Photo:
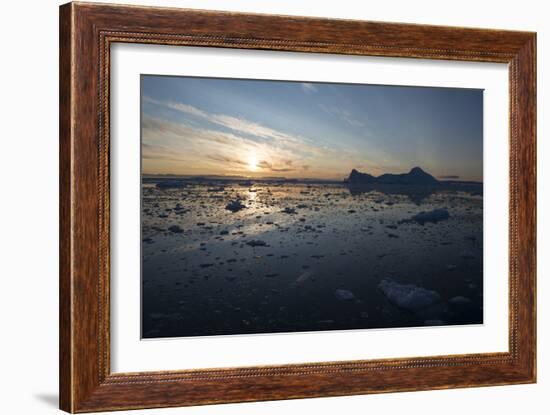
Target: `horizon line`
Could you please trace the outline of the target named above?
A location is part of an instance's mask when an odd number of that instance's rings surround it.
[[[343,175],[343,178],[325,177],[297,177],[275,176],[258,176],[236,175],[210,174],[192,174],[170,173],[143,173],[142,171],[141,176],[143,179],[145,176],[162,177],[189,178],[202,178],[206,179],[229,180],[233,179],[244,180],[264,180],[307,181],[311,181],[318,180],[316,181],[345,182],[349,175]],[[441,178],[441,180],[436,177],[436,180],[443,182],[467,182],[483,184],[483,180],[471,179],[456,177]]]

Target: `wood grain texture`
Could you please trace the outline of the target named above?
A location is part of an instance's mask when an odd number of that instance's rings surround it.
[[[60,407],[67,412],[81,412],[326,396],[535,382],[536,376],[535,290],[536,228],[536,37],[534,33],[387,23],[228,13],[159,8],[71,3],[60,8]],[[200,46],[474,61],[509,63],[510,72],[510,313],[509,352],[416,358],[313,363],[277,366],[136,373],[111,373],[109,351],[109,254],[109,91],[110,45],[116,42]]]
[[[71,122],[73,118],[71,105],[72,99],[71,81],[72,77],[71,65],[72,45],[72,21],[69,7],[60,9],[59,70],[59,97],[60,107],[59,120],[60,144],[59,169],[60,173],[59,180],[60,195],[59,206],[59,237],[60,249],[59,268],[60,272],[59,295],[59,347],[60,351],[59,372],[63,379],[60,383],[60,407],[68,410],[72,409],[73,397],[72,399],[73,371],[71,366],[72,358],[72,324],[71,317],[72,313],[71,262],[72,247],[70,234],[71,220],[71,175],[72,129]]]

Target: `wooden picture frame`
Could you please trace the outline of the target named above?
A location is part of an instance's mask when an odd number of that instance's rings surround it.
[[[98,4],[70,3],[60,7],[60,408],[69,412],[83,412],[328,396],[527,383],[536,381],[536,306],[536,34],[525,32],[279,16]],[[341,54],[508,63],[509,67],[510,138],[509,329],[509,352],[395,359],[294,364],[274,366],[136,373],[110,373],[109,274],[109,94],[110,46],[116,42]]]

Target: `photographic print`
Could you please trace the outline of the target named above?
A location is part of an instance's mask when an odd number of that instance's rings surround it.
[[[147,339],[174,337],[462,325],[483,324],[483,90],[477,89],[234,79],[141,75],[141,143],[142,159],[141,202],[142,262],[141,289],[142,337]]]

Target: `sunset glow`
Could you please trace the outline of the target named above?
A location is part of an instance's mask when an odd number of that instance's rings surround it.
[[[258,161],[257,157],[255,153],[251,153],[248,158],[248,169],[252,172],[256,172],[258,169]]]
[[[143,75],[141,79],[143,174],[243,176],[252,177],[311,178],[341,180],[354,168],[375,175],[408,171],[412,166],[420,166],[437,177],[457,177],[463,180],[482,180],[483,140],[483,91],[471,89],[408,87],[373,85],[286,82]]]

